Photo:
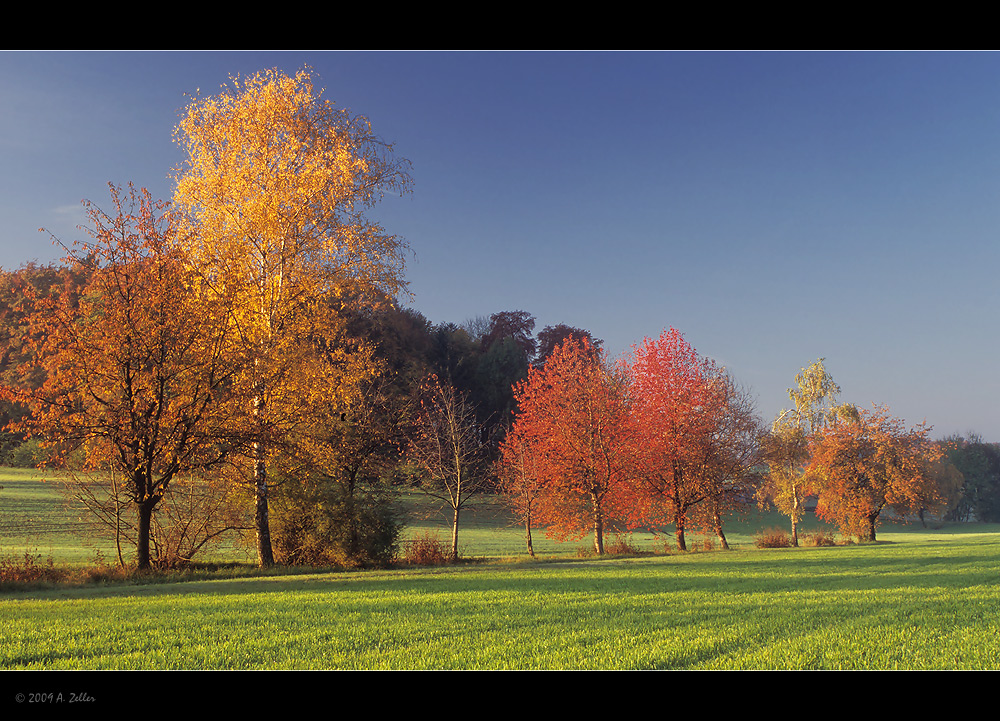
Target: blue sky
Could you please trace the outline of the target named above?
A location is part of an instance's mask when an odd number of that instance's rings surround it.
[[[0,53],[0,265],[9,269],[61,255],[41,226],[68,242],[80,237],[81,199],[107,203],[107,184],[134,182],[167,199],[172,191],[170,172],[183,158],[171,135],[190,93],[213,94],[230,76],[277,66],[291,73],[307,64],[314,68],[329,99],[371,119],[374,129],[412,163],[413,193],[384,201],[375,214],[389,231],[405,237],[413,253],[407,271],[413,306],[434,322],[457,322],[503,310],[525,310],[537,317],[537,329],[558,322],[589,329],[614,356],[671,326],[751,388],[767,421],[788,404],[786,391],[800,368],[823,356],[848,402],[884,404],[910,424],[927,420],[935,437],[972,430],[1000,442],[997,270],[1000,266],[1000,53],[389,52],[5,52]]]

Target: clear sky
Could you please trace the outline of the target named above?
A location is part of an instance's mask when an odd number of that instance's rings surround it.
[[[929,422],[935,437],[972,430],[1000,442],[1000,339],[998,333],[1000,246],[1000,53],[484,52],[2,52],[0,60],[0,265],[11,270],[32,259],[46,262],[62,255],[41,226],[68,242],[81,237],[82,199],[107,204],[107,184],[133,182],[169,199],[171,171],[183,158],[171,135],[190,93],[214,94],[231,74],[313,66],[328,97],[371,120],[376,132],[412,163],[413,193],[384,202],[375,215],[389,231],[405,237],[412,251],[407,274],[414,306],[433,322],[456,322],[505,310],[528,310],[542,327],[562,323],[589,329],[614,356],[671,326],[753,390],[766,421],[788,404],[787,391],[799,369],[821,356],[842,389],[841,401],[884,404],[909,423]]]

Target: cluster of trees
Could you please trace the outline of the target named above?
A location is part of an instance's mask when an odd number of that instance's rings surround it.
[[[259,563],[384,563],[394,554],[401,522],[392,503],[394,489],[415,483],[452,509],[452,555],[457,557],[460,515],[477,494],[504,491],[524,519],[530,553],[532,527],[566,539],[592,533],[598,554],[609,531],[672,526],[680,549],[691,527],[710,529],[726,547],[722,519],[733,510],[767,498],[790,516],[794,535],[807,495],[820,494],[819,512],[847,532],[871,536],[883,507],[913,513],[936,507],[948,482],[968,491],[950,493],[952,514],[988,520],[1000,512],[1000,452],[979,440],[950,439],[947,464],[923,428],[906,430],[882,408],[867,412],[834,403],[837,388],[819,362],[804,371],[790,395],[796,406],[764,429],[749,393],[672,329],[642,343],[629,357],[613,363],[588,331],[563,324],[535,331],[535,319],[525,311],[504,311],[459,324],[431,323],[419,313],[399,306],[406,244],[368,216],[385,193],[409,190],[408,164],[372,132],[369,122],[324,100],[306,69],[292,77],[274,70],[239,80],[216,96],[193,100],[175,133],[186,156],[171,203],[155,200],[144,190],[112,188],[109,212],[87,203],[92,241],[69,253],[66,262],[0,274],[0,393],[4,452],[83,470],[75,493],[119,540],[134,545],[139,567],[186,561],[211,540],[236,530],[253,536]]]
[[[192,101],[175,134],[186,155],[171,204],[154,200],[144,190],[112,188],[112,212],[87,204],[92,241],[69,255],[63,267],[27,268],[11,279],[7,308],[23,325],[20,342],[9,344],[2,396],[8,401],[10,429],[42,440],[48,460],[96,472],[112,486],[102,491],[82,482],[83,497],[135,545],[138,565],[147,568],[169,544],[157,538],[156,523],[173,517],[175,548],[193,552],[208,538],[242,524],[253,528],[261,566],[275,563],[270,512],[273,492],[288,478],[306,479],[285,504],[294,506],[304,494],[327,498],[335,485],[336,506],[353,519],[365,517],[351,484],[367,473],[366,449],[347,440],[365,421],[381,369],[371,343],[350,334],[351,316],[375,310],[402,289],[403,244],[365,214],[387,192],[406,192],[410,182],[405,161],[398,161],[367,123],[323,99],[306,70],[290,77],[275,70],[240,80],[216,96]],[[253,522],[232,521],[214,501],[221,495],[252,498]],[[287,557],[310,552],[294,532],[310,521],[302,516],[284,525]],[[135,521],[123,520],[123,503],[136,509]],[[183,485],[192,492],[166,502]],[[347,549],[361,542],[348,531]]]
[[[977,433],[972,432],[965,437],[957,435],[945,437],[941,443],[944,456],[939,476],[946,490],[947,520],[960,521],[1000,522],[1000,444],[987,442]]]
[[[721,518],[732,509],[751,501],[760,482],[763,429],[748,393],[709,359],[700,357],[675,329],[655,340],[646,339],[630,357],[613,364],[585,338],[564,341],[545,362],[532,367],[527,378],[516,386],[517,415],[501,446],[499,470],[505,488],[525,522],[529,554],[532,526],[543,526],[556,538],[579,538],[592,533],[595,552],[603,554],[606,533],[673,525],[678,547],[686,550],[686,532],[693,524],[713,530],[726,548]]]
[[[383,562],[393,554],[400,526],[390,501],[394,484],[411,481],[450,500],[457,516],[470,492],[480,491],[513,408],[512,386],[567,333],[586,333],[564,326],[548,327],[534,337],[534,318],[519,310],[465,323],[432,325],[417,312],[398,308],[406,246],[366,214],[387,193],[409,190],[408,165],[374,134],[368,122],[323,99],[307,69],[292,77],[274,70],[234,82],[219,95],[192,101],[175,132],[186,156],[171,203],[155,200],[145,190],[113,188],[109,212],[87,203],[91,241],[68,253],[63,265],[30,265],[3,276],[0,299],[3,322],[2,390],[6,451],[83,471],[74,492],[119,539],[134,546],[139,567],[187,560],[208,541],[232,530],[251,531],[260,563],[326,561]],[[430,445],[444,432],[439,420],[450,404],[463,403],[463,442],[476,444],[471,484],[463,466],[453,493],[444,455],[434,460]]]
[[[806,497],[818,497],[815,513],[821,518],[837,525],[844,535],[871,541],[876,540],[876,529],[884,511],[890,510],[900,517],[919,515],[943,509],[950,493],[940,445],[930,440],[928,425],[906,428],[901,420],[891,416],[887,408],[875,405],[870,410],[836,402],[840,389],[819,359],[799,374],[788,395],[794,406],[779,413],[768,436],[766,454],[769,470],[761,498],[771,502],[791,520],[792,543],[798,546],[798,524],[805,510]]]
[[[792,542],[798,546],[798,525],[811,499],[818,517],[837,525],[844,535],[874,542],[879,522],[887,509],[900,516],[918,516],[950,506],[961,510],[962,475],[944,456],[943,447],[985,472],[989,456],[982,445],[932,442],[925,424],[908,429],[882,406],[867,410],[835,402],[840,390],[820,360],[802,370],[789,394],[794,407],[781,413],[767,430],[756,414],[751,396],[711,360],[702,357],[673,328],[654,340],[648,338],[628,357],[613,365],[585,341],[564,343],[545,363],[534,367],[516,389],[517,415],[501,447],[499,473],[514,505],[524,520],[530,554],[532,526],[544,526],[551,536],[579,538],[592,532],[596,553],[603,553],[606,532],[672,526],[679,549],[687,549],[685,533],[692,525],[713,533],[728,548],[721,521],[730,512],[754,504],[773,505],[790,518]]]

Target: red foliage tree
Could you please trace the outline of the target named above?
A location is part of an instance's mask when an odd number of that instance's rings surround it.
[[[547,535],[561,539],[582,537],[589,531],[593,533],[595,552],[604,554],[604,536],[607,528],[625,526],[632,505],[632,440],[634,436],[628,407],[625,376],[607,364],[602,355],[584,339],[580,341],[569,340],[557,348],[542,367],[531,367],[527,379],[517,385],[515,395],[519,409],[512,428],[502,445],[502,462],[514,468],[528,453],[532,460],[532,471],[521,475],[520,490],[532,493],[536,508],[534,516],[540,525],[547,525]]]
[[[654,340],[648,338],[636,349],[629,370],[634,403],[634,415],[640,441],[636,460],[640,465],[644,481],[646,505],[644,516],[649,523],[673,523],[679,549],[687,550],[685,533],[697,506],[715,496],[718,489],[714,476],[720,452],[714,434],[721,427],[727,402],[728,387],[712,361],[701,357],[676,329],[670,329]]]
[[[906,430],[901,420],[891,417],[887,408],[876,406],[871,410],[858,410],[848,406],[842,408],[834,422],[822,431],[811,443],[810,469],[820,480],[820,496],[816,512],[819,517],[838,525],[842,533],[871,541],[876,541],[876,530],[882,511],[888,507],[902,515],[915,514],[940,502],[930,471],[931,465],[942,453],[928,438],[929,427],[922,425]]]

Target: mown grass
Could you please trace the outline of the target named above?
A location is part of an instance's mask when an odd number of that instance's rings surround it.
[[[937,529],[885,527],[877,544],[795,549],[753,549],[752,534],[780,519],[749,517],[733,524],[729,535],[737,550],[634,557],[576,558],[575,548],[535,539],[544,549],[536,562],[525,559],[522,535],[498,506],[468,515],[462,551],[480,562],[436,567],[360,572],[318,573],[284,569],[265,574],[236,568],[100,583],[0,592],[0,669],[1000,669],[1000,528],[965,523]],[[439,528],[446,538],[447,523],[418,514],[410,532]]]

